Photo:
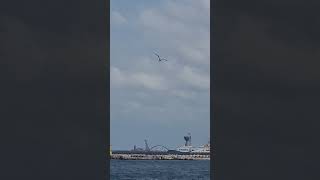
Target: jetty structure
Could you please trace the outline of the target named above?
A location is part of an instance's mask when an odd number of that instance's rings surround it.
[[[170,149],[162,145],[158,145],[150,147],[146,139],[145,142],[145,148],[137,148],[136,146],[131,150],[127,150],[121,151],[117,150],[113,151],[110,150],[110,158],[112,159],[129,160],[210,160],[210,141],[206,144],[202,146],[198,147],[193,147],[191,143],[191,134],[189,133],[188,135],[183,137],[185,141],[184,145],[180,146],[175,149]]]

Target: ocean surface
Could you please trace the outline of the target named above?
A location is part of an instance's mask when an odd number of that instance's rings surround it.
[[[111,180],[210,180],[210,160],[190,160],[192,161],[184,160],[111,160],[110,165],[111,166],[110,170]]]

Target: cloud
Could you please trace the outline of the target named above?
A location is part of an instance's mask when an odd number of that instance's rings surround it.
[[[110,79],[111,87],[116,87],[120,86],[125,83],[126,79],[124,74],[122,73],[124,72],[119,71],[121,70],[113,66],[111,66],[110,69]]]
[[[142,105],[140,103],[132,101],[131,101],[124,103],[121,108],[121,111],[125,113],[129,113],[133,111],[136,111],[142,107]]]
[[[209,1],[199,0],[200,1],[188,0],[179,1],[169,0],[154,2],[138,9],[132,8],[127,12],[133,20],[126,27],[112,34],[111,43],[112,48],[111,71],[111,105],[113,108],[113,114],[112,121],[117,121],[121,129],[125,126],[119,124],[128,124],[132,123],[132,126],[142,125],[152,132],[153,136],[157,136],[157,130],[170,126],[174,132],[167,132],[172,136],[176,136],[177,133],[182,134],[196,123],[198,127],[193,129],[193,132],[200,136],[207,137],[209,132],[209,97],[210,73],[209,68],[210,58],[209,9]],[[156,57],[152,51],[158,52],[163,58],[169,59],[165,62],[158,62]],[[137,137],[140,131],[133,136]],[[140,135],[142,138],[146,133]],[[111,128],[118,128],[114,126]],[[165,143],[172,143],[168,141]]]
[[[200,4],[205,10],[205,12],[209,12],[210,14],[210,0],[199,0]]]
[[[186,66],[185,66],[181,72],[180,71],[179,78],[189,85],[195,88],[205,90],[209,90],[210,86],[210,77],[209,77],[206,75],[201,74],[198,72],[193,68]]]
[[[195,97],[196,93],[192,91],[177,90],[173,90],[172,93],[174,95],[181,98],[187,99],[191,99]]]
[[[178,50],[181,55],[188,60],[192,62],[208,64],[209,58],[205,53],[203,53],[201,49],[197,49],[197,48],[184,45],[181,45]]]
[[[146,88],[152,90],[166,90],[168,87],[164,78],[158,75],[154,74],[149,74],[142,72],[128,72],[122,71],[118,68],[113,66],[111,66],[111,84],[115,87],[125,87],[123,86],[132,87],[139,87]]]
[[[182,22],[176,21],[165,15],[161,13],[156,10],[150,9],[146,9],[148,10],[143,11],[140,16],[140,21],[141,21],[143,26],[149,29],[153,30],[160,31],[163,33],[181,33],[185,32],[182,30],[186,28],[184,24]]]
[[[207,6],[210,1],[201,1],[201,3],[187,0],[182,2],[176,1],[166,1],[167,3],[159,8],[156,9],[150,8],[144,10],[140,13],[139,20],[141,26],[141,30],[145,33],[146,41],[152,39],[153,43],[164,51],[168,51],[168,52],[182,61],[188,61],[197,64],[209,64],[210,60],[210,50],[209,46],[210,42],[209,23],[209,18],[210,10]]]
[[[204,0],[197,1],[191,0],[187,0],[183,1],[183,3],[180,1],[168,1],[164,9],[165,12],[169,17],[174,18],[185,23],[194,24],[200,25],[200,26],[208,24],[209,22],[207,21],[209,17],[210,9],[210,1]]]
[[[148,88],[154,90],[163,90],[167,89],[167,86],[165,81],[164,78],[161,77],[157,75],[152,75],[141,72],[133,74],[132,75],[132,80],[137,82],[137,84],[144,86],[146,88]]]
[[[127,19],[117,11],[112,11],[111,14],[111,22],[112,24],[121,25],[127,23]]]

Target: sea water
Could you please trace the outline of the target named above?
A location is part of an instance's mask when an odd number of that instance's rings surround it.
[[[210,180],[210,160],[111,160],[110,165],[111,166],[110,171],[110,180]]]

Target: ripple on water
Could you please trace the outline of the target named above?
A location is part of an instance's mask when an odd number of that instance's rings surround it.
[[[210,161],[205,160],[195,161],[167,160],[169,161],[159,160],[111,160],[110,164],[111,166],[110,172],[111,176],[111,180],[132,180],[130,179],[139,180],[164,180],[168,179],[173,180],[210,180]]]

